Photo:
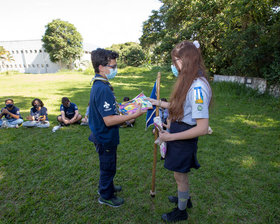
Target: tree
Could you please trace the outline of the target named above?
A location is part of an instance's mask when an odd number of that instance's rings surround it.
[[[115,51],[119,54],[118,65],[120,67],[130,66],[134,66],[136,67],[142,65],[145,60],[145,54],[142,48],[138,43],[132,42],[126,42],[128,43],[120,44],[114,44],[109,48],[106,49]]]
[[[2,46],[0,46],[0,60],[2,63],[3,65],[5,61],[10,61],[8,62],[13,61],[14,61],[14,60],[12,56],[9,51],[5,50],[6,49]]]
[[[154,11],[147,21],[143,22],[143,34],[140,40],[141,46],[145,49],[152,49],[153,57],[152,55],[153,62],[162,64],[171,63],[170,52],[174,45],[183,40],[199,40],[206,66],[212,74],[251,76],[265,78],[271,83],[280,83],[280,42],[279,38],[280,32],[280,8],[279,1],[269,0],[257,0],[253,1],[247,0],[160,0],[163,4],[159,11]]]
[[[57,62],[65,64],[68,68],[72,68],[74,61],[80,58],[82,53],[82,37],[80,33],[76,29],[74,25],[68,22],[60,20],[61,19],[56,19],[46,25],[46,30],[44,35],[42,39],[44,47],[50,56],[50,60],[55,63]]]

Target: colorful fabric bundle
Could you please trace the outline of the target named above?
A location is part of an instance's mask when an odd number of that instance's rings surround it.
[[[119,109],[121,114],[131,114],[136,112],[138,108],[138,104],[142,104],[142,110],[145,110],[153,108],[153,107],[150,101],[146,99],[147,97],[142,93],[136,96],[136,97],[129,101],[124,102],[119,104]]]

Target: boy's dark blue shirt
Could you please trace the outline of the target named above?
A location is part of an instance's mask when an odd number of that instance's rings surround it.
[[[1,111],[2,113],[3,109],[6,109],[11,113],[15,115],[19,115],[19,118],[22,119],[22,117],[21,117],[19,108],[18,108],[15,106],[13,106],[12,110],[8,110],[8,108],[6,107],[2,108]],[[4,114],[5,118],[8,119],[15,119],[12,117],[8,114]]]
[[[30,115],[33,116],[34,116],[35,120],[36,121],[37,121],[45,115],[46,116],[46,120],[48,120],[47,108],[46,107],[42,107],[40,111],[37,111],[36,108],[32,107],[30,111]]]
[[[104,117],[112,115],[118,115],[115,98],[114,94],[108,82],[103,81],[99,80],[95,80],[93,84],[91,90],[90,96],[89,111],[89,126],[92,132],[89,138],[89,140],[97,144],[101,144],[106,147],[113,146],[117,146],[119,143],[119,126],[117,125],[107,127],[103,119]],[[102,78],[102,75],[96,74],[95,78],[99,77]]]
[[[78,108],[75,103],[70,102],[70,106],[68,107],[66,107],[62,104],[61,103],[60,110],[60,111],[64,111],[65,112],[65,116],[68,118],[73,118],[75,114],[75,111],[79,109]]]

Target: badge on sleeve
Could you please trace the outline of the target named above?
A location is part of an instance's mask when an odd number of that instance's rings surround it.
[[[198,105],[197,108],[198,111],[202,111],[203,107],[200,105]]]
[[[110,111],[111,110],[110,105],[110,104],[105,101],[103,107],[104,107],[104,111]]]
[[[203,96],[201,88],[201,86],[197,87],[195,87],[194,90],[194,99],[196,104],[203,104]]]

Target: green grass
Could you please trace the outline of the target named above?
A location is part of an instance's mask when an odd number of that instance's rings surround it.
[[[99,173],[99,163],[98,156],[93,146],[87,139],[90,133],[89,128],[84,126],[71,126],[52,133],[50,129],[0,129],[0,223],[149,223],[161,223],[161,214],[172,209],[173,205],[168,203],[167,196],[176,193],[176,185],[172,173],[164,168],[158,153],[156,188],[156,198],[150,198],[152,161],[153,157],[153,137],[151,130],[145,131],[145,115],[137,119],[135,128],[120,129],[120,144],[118,148],[118,162],[115,183],[123,186],[123,192],[118,194],[125,199],[125,204],[119,208],[113,208],[98,204],[97,190]],[[212,135],[200,137],[198,156],[201,168],[190,173],[191,192],[194,206],[189,212],[189,223],[280,223],[280,112],[280,100],[266,95],[259,95],[254,91],[235,84],[225,83],[212,83],[214,98],[210,121],[213,131]],[[8,75],[0,75],[0,102],[2,107],[7,97],[13,97],[24,118],[28,115],[32,100],[36,97],[41,98],[48,109],[51,126],[56,125],[56,117],[59,113],[60,100],[64,96],[68,96],[72,102],[76,103],[83,115],[88,105],[91,76],[79,74],[67,74],[60,73],[35,75],[30,74]],[[159,68],[148,69],[144,68],[127,68],[120,71],[119,75],[112,81],[118,101],[125,96],[134,97],[143,90],[147,97],[150,93]],[[162,72],[161,97],[169,97],[174,80],[170,72]]]

